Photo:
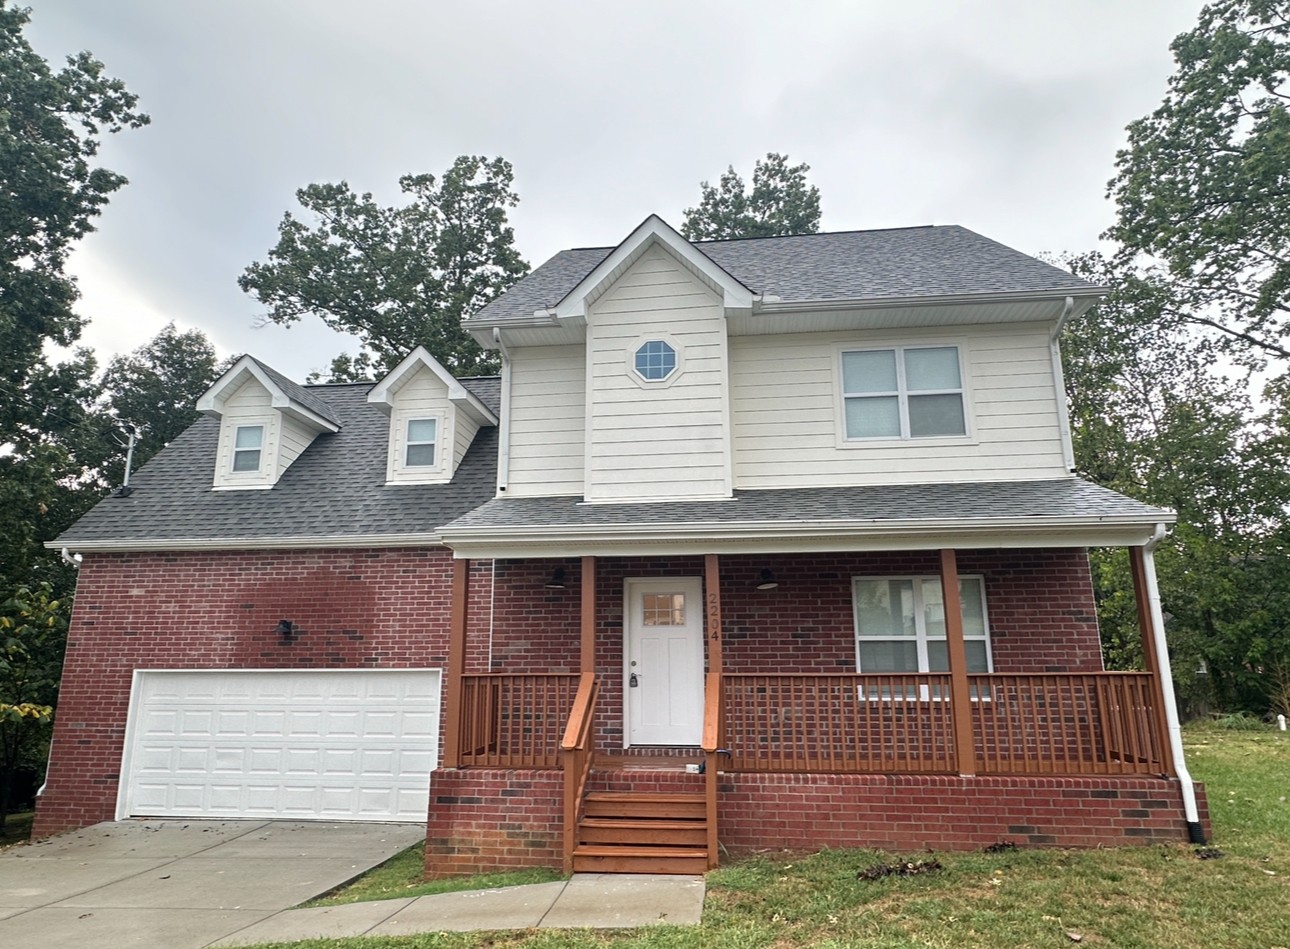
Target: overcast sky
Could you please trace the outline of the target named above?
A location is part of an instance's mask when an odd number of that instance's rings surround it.
[[[730,163],[749,178],[754,160],[776,150],[813,167],[809,179],[821,189],[824,231],[955,222],[1029,253],[1092,249],[1113,215],[1104,193],[1127,123],[1159,105],[1172,65],[1168,42],[1194,24],[1201,0],[938,0],[599,2],[356,0],[26,0],[33,9],[28,41],[51,62],[88,48],[137,94],[153,125],[115,136],[101,154],[103,164],[130,177],[72,259],[91,324],[83,338],[102,358],[140,346],[169,321],[206,331],[222,354],[249,352],[299,380],[351,344],[316,320],[256,328],[257,304],[237,288],[236,277],[275,243],[277,224],[305,183],[343,180],[390,205],[401,173],[442,173],[458,154],[502,155],[514,165],[521,202],[511,217],[520,251],[534,267],[564,247],[615,244],[652,211],[679,227],[683,210],[697,202],[701,179],[716,180]]]

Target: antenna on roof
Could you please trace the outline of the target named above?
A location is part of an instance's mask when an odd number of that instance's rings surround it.
[[[114,495],[114,497],[121,498],[129,497],[133,491],[129,484],[131,472],[133,451],[136,440],[136,433],[132,425],[125,428],[128,438],[128,442],[121,442],[118,437],[117,442],[127,447],[123,484]]]

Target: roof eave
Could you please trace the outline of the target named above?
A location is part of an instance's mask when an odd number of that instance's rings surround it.
[[[407,547],[444,546],[439,532],[355,535],[281,535],[253,537],[146,539],[128,538],[76,540],[59,538],[44,544],[47,549],[64,549],[80,553],[124,553],[139,552],[256,550],[277,549]]]
[[[783,301],[768,297],[754,307],[754,315],[793,312],[822,312],[836,310],[854,310],[887,308],[899,306],[946,306],[970,304],[1009,304],[1035,302],[1063,302],[1068,296],[1085,303],[1085,308],[1110,292],[1109,288],[1091,285],[1086,288],[1055,288],[1044,290],[974,292],[970,293],[888,295],[853,298]]]

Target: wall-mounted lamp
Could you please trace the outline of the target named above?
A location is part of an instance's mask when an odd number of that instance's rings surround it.
[[[760,572],[755,588],[762,591],[775,589],[780,585],[769,568],[764,568]]]
[[[562,567],[556,567],[550,579],[545,583],[545,588],[555,590],[563,590],[567,588],[566,577],[566,570]]]
[[[274,631],[280,635],[283,643],[288,643],[293,642],[299,638],[299,627],[288,619],[280,619]]]

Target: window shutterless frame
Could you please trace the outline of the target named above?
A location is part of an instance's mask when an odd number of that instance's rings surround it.
[[[264,436],[264,425],[238,425],[234,432],[231,468],[232,473],[257,473],[261,467]]]
[[[407,418],[404,427],[405,440],[403,461],[405,468],[433,468],[437,466],[438,460],[439,422],[437,417],[427,418]]]
[[[843,417],[841,421],[843,437],[845,441],[900,440],[943,437],[962,438],[969,435],[967,404],[961,348],[956,344],[930,344],[926,345],[844,348],[839,351],[839,376]]]
[[[943,597],[939,575],[853,577],[853,597],[857,670],[861,673],[907,675],[948,672]],[[962,574],[959,579],[969,674],[980,674],[994,671],[983,576]],[[862,697],[870,699],[941,699],[949,697],[932,693],[925,685],[916,690],[911,687],[905,694],[891,695],[891,689],[862,685]],[[973,689],[973,699],[989,699],[988,695]]]

